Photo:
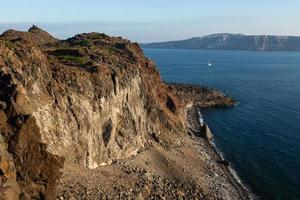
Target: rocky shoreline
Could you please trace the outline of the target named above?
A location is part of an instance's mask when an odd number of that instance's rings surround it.
[[[169,88],[183,99],[188,105],[188,116],[187,116],[189,131],[193,139],[197,140],[201,143],[206,143],[207,149],[208,152],[221,167],[225,176],[226,176],[233,187],[234,187],[241,199],[253,199],[253,198],[250,192],[234,175],[230,170],[230,163],[224,159],[216,147],[213,142],[213,134],[210,130],[207,124],[204,123],[203,115],[201,115],[200,108],[215,107],[230,107],[236,105],[236,101],[231,97],[220,92],[214,89],[209,88],[201,86],[189,84],[173,83],[168,83]],[[204,138],[205,140],[201,139]]]
[[[223,172],[228,179],[229,181],[236,190],[242,199],[253,199],[253,198],[250,192],[247,188],[247,187],[240,183],[237,179],[232,173],[229,168],[230,167],[230,163],[224,159],[214,144],[212,140],[213,138],[213,134],[210,130],[207,124],[203,123],[203,128],[200,123],[199,118],[203,116],[199,116],[199,108],[195,106],[192,106],[190,112],[194,113],[191,118],[188,118],[190,124],[193,124],[193,133],[196,133],[196,136],[199,137],[206,138],[206,140],[204,141],[200,139],[200,143],[201,142],[207,143],[207,149],[209,153],[216,161],[221,167],[223,171]],[[196,140],[199,138],[195,138]]]
[[[187,102],[191,102],[188,108],[188,116],[187,116],[189,131],[194,139],[202,143],[206,143],[207,149],[208,152],[221,167],[223,172],[237,192],[242,199],[253,199],[252,195],[246,186],[245,186],[236,179],[239,177],[235,177],[230,170],[230,163],[224,159],[216,147],[213,142],[213,134],[205,123],[200,111],[201,108],[214,107],[228,107],[233,106],[237,103],[233,98],[222,93],[214,89],[209,88],[196,85],[175,83],[170,83],[169,86]],[[205,140],[201,139],[204,138]]]
[[[191,103],[195,106],[200,108],[217,107],[228,107],[233,106],[237,103],[236,102],[233,98],[215,89],[210,88],[191,84],[171,83],[167,83],[169,89],[180,97],[180,99],[184,100],[187,104],[191,104]]]

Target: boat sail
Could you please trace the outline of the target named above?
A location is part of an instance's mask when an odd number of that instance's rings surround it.
[[[208,65],[208,66],[212,66],[211,60],[209,60]]]

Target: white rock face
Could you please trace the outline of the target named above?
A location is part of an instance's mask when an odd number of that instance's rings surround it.
[[[116,94],[112,93],[112,96],[106,98],[102,97],[99,101],[94,101],[85,96],[78,94],[71,93],[67,95],[61,94],[57,107],[53,109],[53,101],[39,107],[33,114],[37,121],[38,126],[42,129],[42,140],[48,145],[47,149],[52,153],[66,157],[68,161],[75,162],[79,162],[90,168],[95,168],[104,163],[109,163],[113,159],[120,159],[135,154],[139,149],[144,147],[147,130],[146,122],[147,118],[144,107],[145,103],[141,97],[142,93],[141,88],[141,78],[138,75],[131,80],[129,85],[122,89],[117,85]],[[34,88],[38,91],[36,84]]]
[[[108,164],[115,160],[135,155],[140,150],[154,141],[150,139],[153,135],[158,136],[163,132],[167,134],[184,132],[176,130],[177,125],[181,131],[183,127],[182,110],[176,110],[173,100],[167,93],[153,64],[149,63],[142,67],[139,63],[129,72],[118,68],[105,72],[97,76],[67,66],[57,67],[53,70],[51,66],[46,62],[47,58],[39,50],[32,48],[28,54],[36,60],[41,60],[37,65],[32,64],[25,67],[23,63],[15,61],[15,65],[5,66],[0,70],[11,76],[16,88],[12,102],[18,114],[33,116],[40,131],[42,142],[46,144],[48,152],[65,158],[66,162],[77,163],[93,169],[101,165]],[[170,101],[175,110],[170,110],[165,101]],[[14,60],[16,55],[12,54],[4,59]],[[22,78],[21,82],[13,71],[17,71]]]

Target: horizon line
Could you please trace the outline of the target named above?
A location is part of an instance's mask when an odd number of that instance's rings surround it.
[[[121,24],[136,23],[143,24],[139,22],[0,22],[0,34],[1,34],[8,30],[24,31],[28,31],[31,26],[36,25],[40,27],[44,25],[68,25],[77,24],[86,25],[107,24]],[[155,40],[147,42],[137,42],[140,44],[158,43],[169,42],[173,42],[186,40],[199,38],[216,35],[226,35],[224,34],[232,35],[253,36],[265,36],[286,37],[300,37],[300,35],[292,34],[284,34],[278,33],[266,34],[256,33],[258,34],[236,32],[232,31],[234,32],[214,32],[210,33],[200,34],[197,37],[195,33],[194,35],[196,36],[191,36],[179,37],[175,39],[167,40],[163,39],[159,40]],[[108,32],[110,31],[99,31],[95,30],[93,31],[79,31],[73,35],[68,36],[64,37],[65,39],[71,37],[72,37],[77,34],[86,33],[90,33],[94,32],[107,34],[107,35],[111,36],[127,38],[124,34],[112,34]],[[26,30],[25,27],[14,28],[2,27],[6,29],[1,30],[1,25],[19,25],[26,26]],[[51,31],[48,31],[47,28],[40,28],[47,32],[51,33]],[[64,39],[62,38],[57,38],[60,39]],[[60,30],[60,28],[57,29]],[[148,23],[143,23],[146,24]]]

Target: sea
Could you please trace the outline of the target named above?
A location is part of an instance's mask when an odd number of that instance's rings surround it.
[[[201,110],[205,121],[209,126],[214,135],[214,143],[223,156],[228,160],[242,182],[257,199],[268,200],[300,200],[300,52],[276,51],[269,52],[253,51],[207,50],[167,49],[143,49],[145,54],[156,63],[164,81],[195,84],[215,88],[235,98],[238,102],[236,106],[229,108],[213,108]],[[213,66],[207,66],[210,60]]]

